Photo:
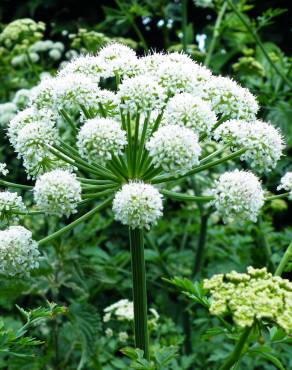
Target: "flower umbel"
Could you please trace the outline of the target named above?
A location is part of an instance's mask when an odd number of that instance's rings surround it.
[[[162,211],[163,207],[162,202],[162,196],[156,188],[151,185],[140,182],[131,182],[131,183],[123,185],[122,189],[116,193],[113,203],[113,208],[115,219],[121,222],[122,224],[127,225],[134,229],[137,228],[144,228],[149,229],[162,215]]]
[[[28,275],[31,270],[38,268],[40,255],[37,242],[32,239],[32,233],[28,230],[21,226],[12,226],[7,229],[0,232],[0,274],[8,276],[23,275]]]
[[[248,219],[255,222],[259,212],[264,203],[264,194],[260,182],[256,176],[249,172],[236,170],[235,171],[223,173],[215,183],[210,193],[215,197],[215,200],[211,202],[215,207],[217,211],[222,217],[225,222],[232,221],[237,218],[244,219]]]
[[[34,199],[38,207],[47,213],[51,213],[60,216],[66,215],[68,217],[69,215],[77,212],[77,206],[79,201],[81,201],[81,186],[77,179],[75,174],[73,174],[65,170],[57,169],[44,174],[37,179],[33,192],[34,192]]]
[[[157,130],[147,143],[146,146],[152,159],[154,166],[163,168],[163,170],[174,175],[185,174],[192,168],[199,163],[199,157],[201,153],[201,149],[198,140],[198,136],[190,129],[176,125],[168,125],[162,127]]]
[[[289,334],[292,330],[292,283],[285,279],[274,276],[270,273],[268,273],[266,268],[256,269],[250,266],[247,270],[247,273],[239,273],[232,271],[231,273],[215,275],[210,279],[204,280],[204,288],[210,292],[212,300],[209,310],[212,315],[221,315],[230,314],[237,325],[241,327],[251,326],[257,320],[266,320],[277,323],[281,327]]]

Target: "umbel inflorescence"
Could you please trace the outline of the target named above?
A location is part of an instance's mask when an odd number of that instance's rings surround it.
[[[267,272],[266,268],[256,269],[248,266],[247,273],[238,273],[234,271],[226,274],[218,274],[209,279],[204,280],[204,288],[211,293],[211,304],[209,309],[212,315],[231,315],[234,321],[238,326],[243,327],[251,326],[257,321],[263,320],[267,322],[277,323],[281,327],[289,334],[292,330],[292,283],[278,276],[272,276],[272,274]]]
[[[131,228],[148,229],[163,215],[163,197],[209,202],[214,207],[225,222],[235,219],[248,219],[255,221],[266,199],[259,178],[251,172],[234,170],[222,174],[205,197],[187,196],[169,191],[173,181],[180,181],[201,171],[206,171],[221,163],[238,159],[246,162],[252,171],[266,172],[274,168],[281,155],[284,146],[281,134],[269,124],[258,120],[256,116],[259,109],[256,99],[249,91],[227,77],[216,77],[206,68],[196,63],[187,55],[180,53],[156,53],[139,57],[127,46],[115,43],[104,47],[98,55],[83,55],[70,62],[60,70],[56,76],[44,79],[33,89],[29,105],[12,119],[7,129],[7,135],[18,156],[22,160],[29,179],[36,180],[32,191],[35,208],[26,210],[18,197],[5,192],[1,197],[1,215],[5,213],[29,214],[35,212],[68,217],[79,210],[81,206],[93,204],[98,200],[103,200],[80,218],[84,221],[102,208],[112,204],[115,219]],[[212,153],[206,151],[206,145],[212,140],[216,142],[216,150]],[[24,244],[22,249],[18,247],[22,240],[17,238],[15,247],[21,254],[30,243]],[[62,229],[56,233],[43,239],[40,244],[62,234]],[[283,179],[281,187],[287,190],[291,180]],[[2,175],[6,173],[5,167],[1,164]],[[72,227],[79,223],[78,218],[73,221]],[[2,184],[9,187],[9,183],[0,180]],[[68,224],[63,231],[71,230]],[[11,184],[15,188],[24,186]]]

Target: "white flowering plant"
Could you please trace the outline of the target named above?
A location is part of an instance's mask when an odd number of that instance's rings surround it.
[[[0,211],[2,216],[9,214],[15,224],[15,219],[42,213],[48,216],[70,217],[84,207],[91,206],[90,210],[75,218],[64,227],[38,241],[33,240],[31,233],[22,226],[11,226],[0,233],[0,258],[2,262],[2,273],[12,276],[24,274],[37,267],[41,247],[60,237],[111,204],[115,220],[128,227],[132,265],[135,347],[143,350],[146,360],[150,357],[147,317],[147,300],[144,252],[144,232],[156,224],[163,214],[163,204],[168,198],[186,202],[204,203],[214,208],[224,222],[248,219],[255,222],[265,202],[278,197],[285,197],[290,194],[289,181],[282,181],[282,187],[288,192],[274,196],[265,193],[258,175],[274,168],[284,149],[284,141],[280,132],[269,124],[258,120],[257,115],[259,108],[256,98],[246,89],[227,77],[218,77],[183,53],[155,53],[140,57],[130,48],[120,43],[111,43],[100,50],[99,55],[83,55],[76,58],[59,70],[57,76],[44,79],[33,90],[28,108],[18,113],[10,122],[7,132],[9,140],[23,163],[28,179],[35,181],[35,185],[22,185],[0,179],[1,186],[32,192],[34,207],[26,207],[18,197],[3,193]],[[170,190],[174,184],[201,172],[207,173],[216,166],[222,164],[228,165],[229,161],[237,163],[243,160],[250,170],[231,169],[220,176],[203,195],[192,195]],[[216,149],[209,153],[210,142],[215,143]],[[6,167],[1,167],[3,175]]]

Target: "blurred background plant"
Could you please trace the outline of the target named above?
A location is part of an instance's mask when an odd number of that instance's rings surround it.
[[[200,368],[217,369],[217,365],[232,349],[232,337],[222,345],[222,339],[226,337],[215,318],[208,317],[203,308],[197,305],[191,309],[183,297],[160,279],[176,275],[192,279],[208,277],[216,273],[234,270],[241,272],[249,265],[260,267],[268,265],[270,260],[276,266],[292,237],[291,219],[291,201],[275,200],[268,204],[258,224],[248,222],[226,226],[212,213],[198,205],[183,206],[175,201],[169,202],[164,217],[151,232],[146,242],[147,275],[150,307],[155,308],[160,315],[152,334],[155,338],[155,356],[153,364],[145,363],[140,353],[132,349],[131,322],[127,327],[107,326],[103,323],[104,308],[130,296],[130,257],[126,237],[122,228],[114,221],[110,211],[96,216],[88,223],[80,225],[52,249],[45,249],[45,259],[31,280],[8,280],[1,277],[0,313],[3,324],[0,330],[4,349],[0,348],[0,368],[12,370],[24,369],[125,369],[131,361],[134,369],[187,369]],[[251,90],[258,98],[261,108],[260,117],[280,128],[287,141],[286,155],[264,185],[274,192],[281,176],[291,168],[292,126],[291,63],[291,12],[286,1],[276,1],[172,0],[127,0],[71,2],[29,0],[16,2],[3,1],[0,6],[0,130],[0,162],[7,162],[14,179],[22,183],[26,181],[22,167],[13,154],[5,134],[7,124],[18,111],[26,107],[32,87],[47,74],[54,75],[60,65],[82,53],[95,53],[109,41],[119,41],[135,49],[142,55],[150,49],[187,52],[198,62],[208,65],[215,74],[229,75]],[[291,346],[281,340],[281,333],[267,333],[260,339],[267,350],[268,364],[260,355],[256,359],[256,368],[252,359],[247,358],[239,368],[282,369],[272,356],[280,357],[284,369],[292,367]],[[66,308],[66,315],[54,315],[54,320],[31,323],[29,337],[22,329],[18,306],[30,309],[44,305],[46,299]],[[180,182],[176,190],[198,195],[207,178],[217,177],[224,168],[220,168],[187,181]],[[52,232],[64,224],[53,218],[49,221],[40,215],[25,225],[37,235]],[[291,276],[292,262],[286,269],[285,276]],[[28,349],[29,358],[17,355]],[[14,354],[7,352],[8,346]]]

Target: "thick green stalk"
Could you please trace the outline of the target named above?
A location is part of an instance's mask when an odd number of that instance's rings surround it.
[[[292,242],[291,242],[288,247],[280,262],[280,263],[277,268],[275,272],[275,276],[281,276],[284,270],[286,265],[291,261],[292,261]]]
[[[109,204],[112,200],[112,196],[111,196],[101,203],[100,203],[95,207],[88,212],[77,219],[71,223],[60,229],[54,233],[40,240],[39,239],[38,245],[42,245],[51,241],[59,237],[65,233],[71,230],[79,224],[85,221],[91,217],[97,212],[109,205]]]
[[[279,69],[275,62],[273,62],[265,48],[262,43],[257,33],[253,28],[250,23],[237,8],[234,4],[232,0],[227,0],[228,5],[229,5],[240,20],[247,30],[252,36],[259,47],[263,53],[265,57],[271,66],[282,79],[287,83],[290,88],[292,87],[292,81],[285,75],[281,69]]]
[[[132,266],[133,301],[134,303],[134,321],[135,343],[136,348],[138,348],[144,351],[144,357],[149,361],[149,339],[147,317],[147,301],[146,280],[146,276],[144,254],[144,244],[143,229],[131,229],[130,227],[129,232]]]
[[[214,50],[216,43],[220,33],[220,28],[222,20],[226,11],[227,6],[227,2],[225,1],[222,5],[217,17],[215,24],[211,42],[209,48],[208,47],[208,52],[205,59],[204,64],[206,66],[208,66],[211,60]]]
[[[241,356],[245,344],[247,340],[252,329],[252,325],[251,327],[246,327],[240,337],[232,353],[227,359],[224,363],[219,369],[220,370],[228,370],[232,368],[234,364],[236,364]]]
[[[182,43],[183,51],[186,52],[187,52],[187,6],[188,4],[187,0],[182,0]]]

